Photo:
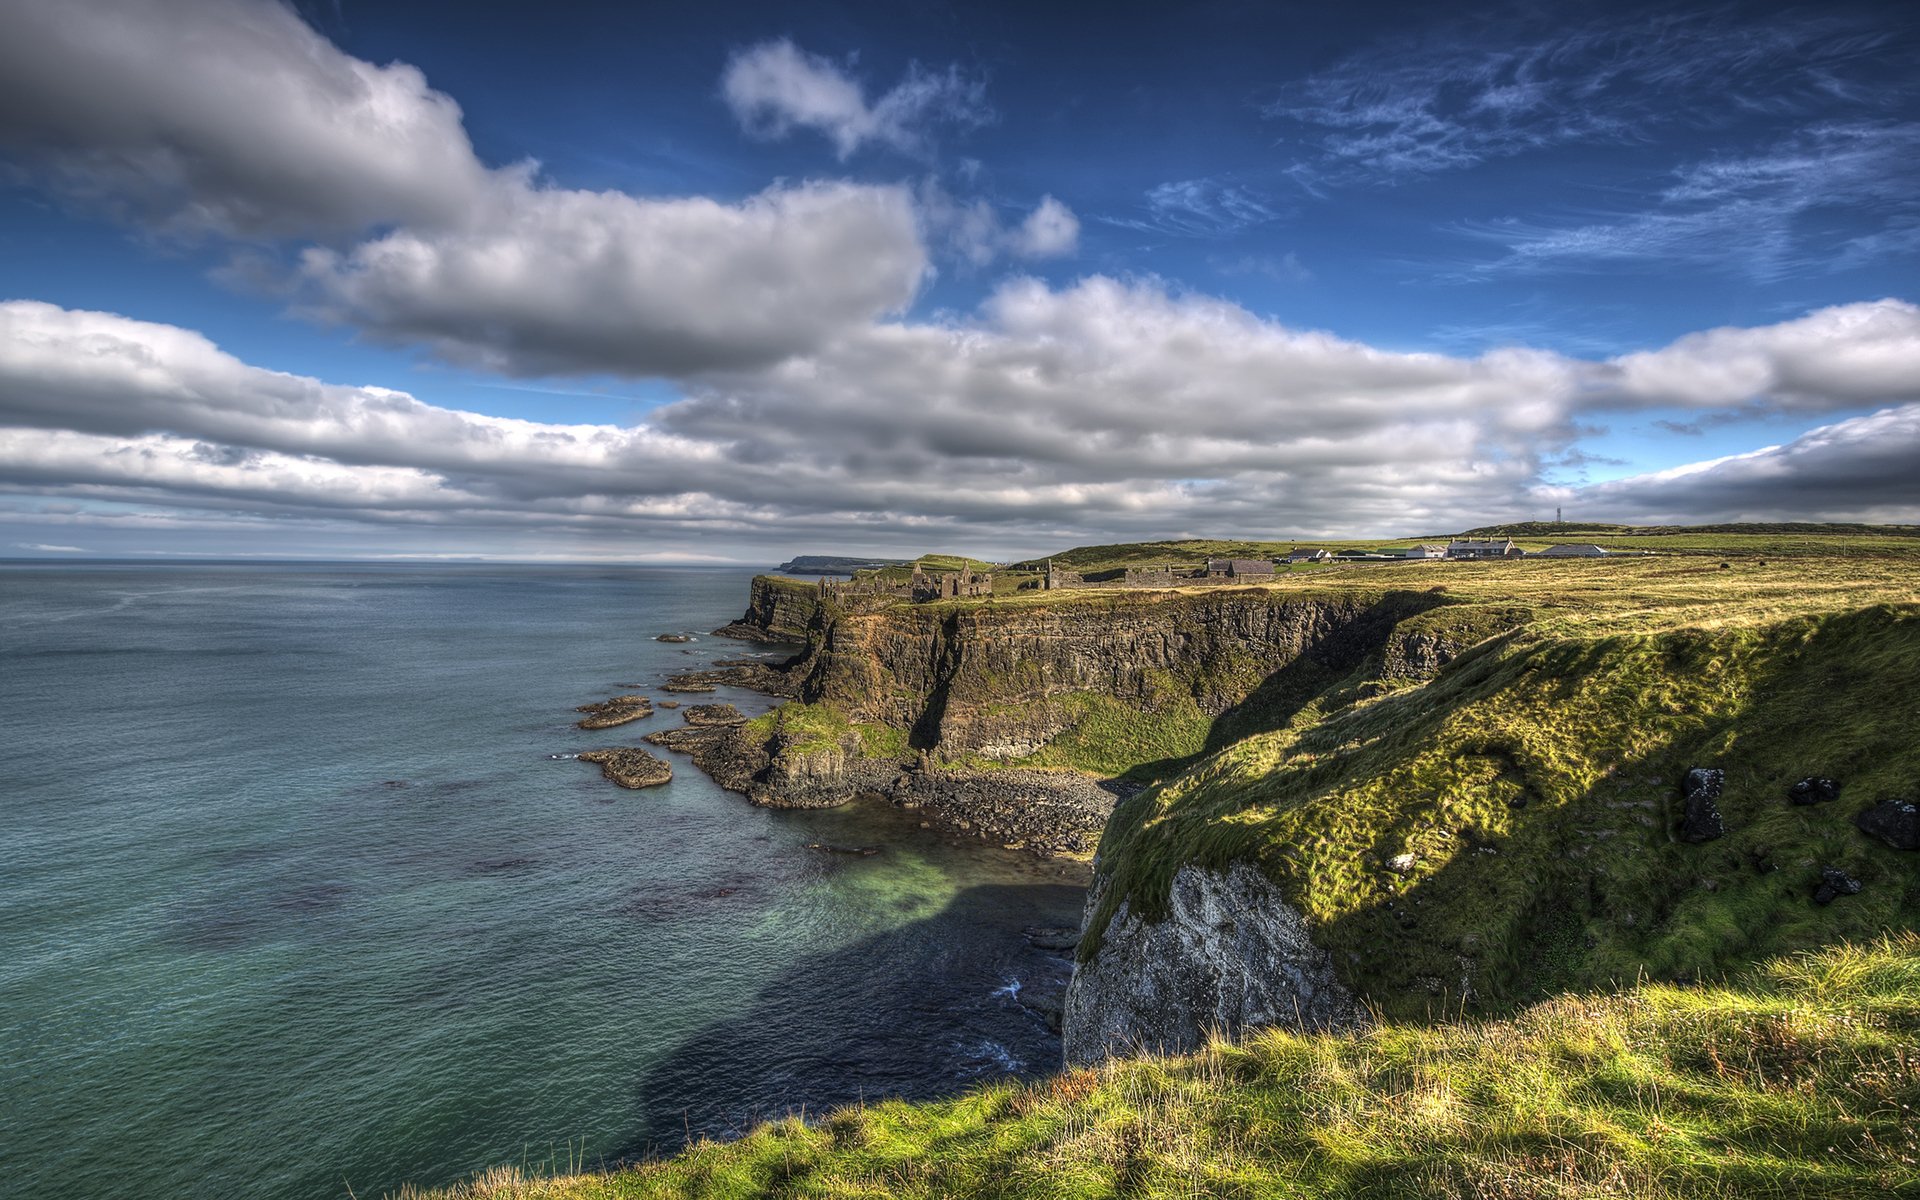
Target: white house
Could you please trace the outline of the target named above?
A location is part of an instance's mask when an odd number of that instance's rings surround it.
[[[1437,544],[1420,544],[1405,551],[1403,557],[1410,559],[1442,559],[1447,557],[1447,547]]]
[[[1559,544],[1538,552],[1536,556],[1561,558],[1578,557],[1602,557],[1607,555],[1608,551],[1602,547],[1594,544]]]
[[[1286,561],[1291,564],[1304,563],[1325,562],[1330,560],[1332,556],[1327,550],[1311,548],[1295,548],[1288,555]]]
[[[1511,538],[1498,539],[1453,539],[1446,548],[1446,557],[1453,559],[1476,559],[1520,557],[1524,553]]]

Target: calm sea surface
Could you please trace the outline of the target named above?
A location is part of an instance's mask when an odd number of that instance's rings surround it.
[[[685,647],[652,641],[659,632],[703,633],[744,608],[747,571],[467,566],[34,565],[0,565],[0,1184],[19,1196],[375,1197],[405,1181],[444,1183],[492,1163],[617,1159],[736,1129],[753,1117],[883,1095],[936,1096],[987,1078],[1052,1070],[1059,1043],[1010,993],[1060,966],[1020,938],[1022,927],[1077,922],[1079,875],[997,850],[948,843],[885,807],[788,814],[752,808],[676,758],[674,783],[648,792],[622,792],[567,755],[678,722],[674,713],[595,735],[574,730],[572,706],[626,690],[653,691],[667,674],[766,649],[705,637]],[[813,841],[883,847],[871,858],[808,851]],[[718,698],[758,712],[765,698],[724,692]]]

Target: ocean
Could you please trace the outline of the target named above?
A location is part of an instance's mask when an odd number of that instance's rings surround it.
[[[750,572],[732,569],[473,565],[6,564],[0,570],[0,1191],[26,1196],[376,1197],[403,1184],[442,1185],[494,1164],[609,1163],[739,1131],[754,1119],[888,1096],[934,1097],[994,1078],[1046,1074],[1058,1064],[1059,1041],[1016,995],[1064,965],[1020,936],[1024,928],[1078,923],[1081,869],[940,836],[883,804],[802,813],[761,810],[720,789],[676,755],[671,785],[632,793],[566,756],[679,723],[673,712],[597,734],[576,730],[574,706],[630,690],[652,695],[668,674],[771,649],[705,636],[744,608]],[[771,700],[724,690],[713,699],[761,712]],[[807,842],[879,847],[874,856],[820,853]],[[684,646],[653,641],[660,632],[699,635]]]

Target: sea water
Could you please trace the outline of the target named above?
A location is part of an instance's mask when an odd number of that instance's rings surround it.
[[[704,636],[743,608],[750,573],[736,570],[481,565],[35,564],[0,564],[0,1191],[26,1196],[376,1197],[406,1181],[441,1185],[493,1164],[608,1163],[742,1130],[754,1119],[886,1096],[928,1097],[1056,1066],[1059,1042],[1017,999],[1022,982],[1063,970],[1020,931],[1077,922],[1083,878],[1076,869],[939,836],[884,804],[803,813],[762,810],[718,788],[676,755],[671,785],[626,792],[569,755],[679,723],[675,712],[595,734],[576,730],[574,706],[632,690],[655,696],[666,675],[769,649]],[[763,711],[766,698],[723,690],[713,699]],[[807,843],[879,847],[872,856],[823,853]],[[657,643],[658,633],[695,633],[693,643]]]

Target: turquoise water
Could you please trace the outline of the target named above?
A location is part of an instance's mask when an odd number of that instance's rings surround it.
[[[1050,1071],[1059,1043],[1011,994],[1061,965],[1020,938],[1022,927],[1076,922],[1080,875],[998,850],[947,842],[884,806],[789,814],[752,808],[677,759],[674,783],[645,793],[617,790],[588,765],[552,756],[634,741],[675,714],[593,735],[573,729],[573,706],[758,648],[704,636],[686,647],[652,641],[655,633],[710,630],[744,607],[746,571],[474,566],[12,565],[0,565],[0,1191],[37,1197],[378,1195],[404,1182],[443,1183],[495,1162],[606,1161],[675,1147],[688,1133],[726,1134],[755,1117],[885,1095],[936,1096],[994,1076]],[[809,841],[883,846],[874,857],[820,854]],[[722,693],[753,711],[765,698]]]

